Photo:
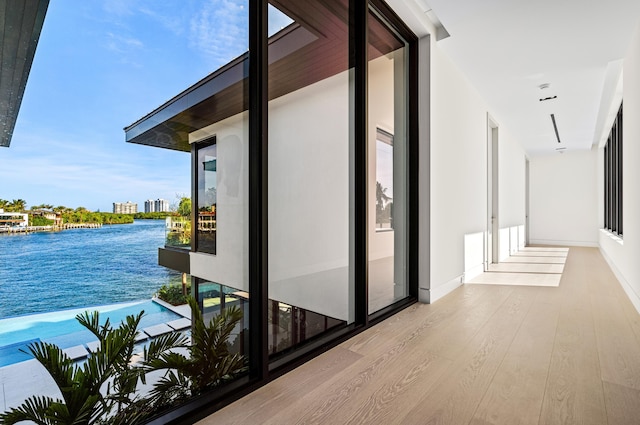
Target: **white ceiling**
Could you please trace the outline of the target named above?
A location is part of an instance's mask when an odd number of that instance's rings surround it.
[[[506,125],[518,139],[529,155],[555,153],[558,147],[564,147],[568,150],[588,149],[600,140],[607,118],[621,68],[621,59],[625,56],[634,30],[640,19],[640,0],[426,0],[403,0],[399,13],[411,10],[423,23],[426,15],[422,11],[427,3],[451,36],[438,42],[438,47],[446,53],[468,78],[489,105],[492,115],[500,125]],[[557,142],[550,116],[551,112],[555,115],[561,141]],[[538,99],[557,95],[557,99],[542,102]],[[541,90],[539,86],[547,82],[551,87]],[[394,7],[401,2],[390,0]]]

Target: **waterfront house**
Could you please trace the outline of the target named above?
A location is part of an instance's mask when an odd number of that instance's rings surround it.
[[[244,338],[249,370],[228,386],[197,398],[171,412],[169,419],[193,422],[263,385],[268,385],[210,418],[216,423],[595,423],[637,423],[640,392],[640,242],[640,193],[636,184],[640,105],[640,3],[634,0],[537,2],[452,0],[280,1],[247,1],[248,51],[126,128],[126,140],[191,155],[193,222],[215,210],[215,228],[194,223],[189,250],[160,247],[159,263],[192,275],[195,293],[203,307],[215,306],[222,291],[245,309]],[[571,246],[565,272],[499,273],[513,279],[565,273],[557,287],[468,285],[503,261],[507,270],[527,261],[551,269],[553,257],[566,260],[561,247],[527,255],[526,245]],[[268,30],[269,14],[288,16],[283,29]],[[282,375],[314,356],[320,356],[287,375]]]
[[[28,213],[32,216],[40,216],[52,221],[55,227],[61,227],[63,223],[62,213],[53,211],[45,210],[32,210]]]
[[[28,213],[6,212],[2,209],[0,209],[0,228],[25,228],[29,225],[28,217]]]

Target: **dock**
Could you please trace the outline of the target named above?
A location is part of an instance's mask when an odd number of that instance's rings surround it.
[[[46,232],[75,229],[101,228],[103,224],[97,223],[65,223],[61,226],[48,225],[46,226],[29,226],[21,227],[17,226],[11,227],[5,227],[7,226],[0,227],[0,234],[5,233],[12,234],[23,233]]]

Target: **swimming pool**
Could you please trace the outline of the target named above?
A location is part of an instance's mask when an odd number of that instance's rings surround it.
[[[29,354],[22,353],[20,349],[27,351],[28,344],[37,341],[49,342],[57,345],[63,349],[96,341],[96,337],[76,320],[75,316],[85,311],[99,311],[101,325],[109,318],[113,327],[117,327],[127,315],[135,315],[144,310],[144,314],[139,325],[139,330],[152,326],[182,318],[183,317],[151,300],[137,302],[116,304],[61,311],[34,315],[16,317],[0,320],[0,367],[23,361],[32,358]]]

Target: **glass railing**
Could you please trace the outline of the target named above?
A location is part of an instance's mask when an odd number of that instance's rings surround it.
[[[190,249],[191,245],[191,228],[192,226],[190,218],[178,216],[170,216],[165,218],[165,247],[172,247]]]

